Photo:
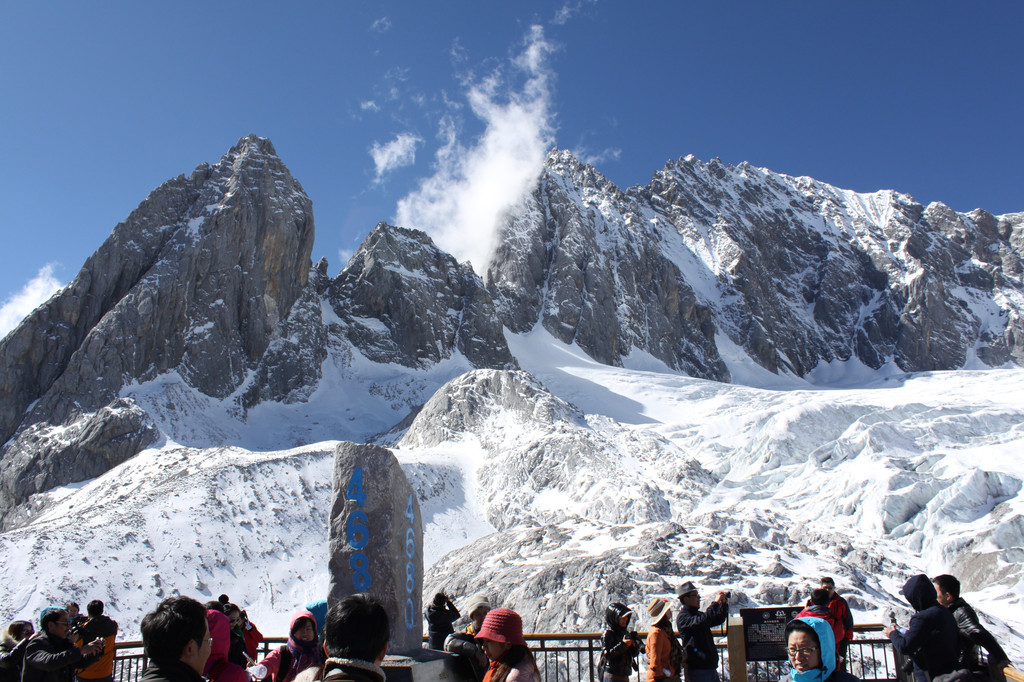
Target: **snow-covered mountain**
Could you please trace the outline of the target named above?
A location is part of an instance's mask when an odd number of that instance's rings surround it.
[[[597,629],[607,601],[639,603],[688,579],[731,590],[738,605],[795,603],[818,574],[833,574],[861,619],[875,620],[899,602],[898,588],[909,573],[956,573],[1012,651],[1024,652],[1022,604],[1024,385],[1022,338],[1024,215],[957,214],[938,203],[926,208],[893,191],[862,195],[752,167],[684,159],[670,163],[645,186],[623,191],[565,151],[552,151],[534,189],[502,224],[496,257],[483,278],[415,231],[380,223],[336,278],[324,260],[312,266],[312,205],[267,141],[250,135],[218,162],[160,186],[111,236],[72,282],[0,342],[0,510],[0,619],[25,616],[56,600],[101,598],[129,629],[165,594],[233,595],[266,632],[283,632],[293,608],[325,593],[331,462],[336,441],[377,442],[391,446],[419,495],[426,531],[427,592],[486,593],[523,613],[529,629]]]

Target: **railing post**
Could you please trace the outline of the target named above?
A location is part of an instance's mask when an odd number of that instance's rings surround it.
[[[745,655],[745,647],[742,618],[735,616],[729,618],[727,636],[728,660],[729,664],[730,682],[747,682],[747,663]]]

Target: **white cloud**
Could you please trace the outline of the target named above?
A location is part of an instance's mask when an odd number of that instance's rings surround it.
[[[439,134],[443,143],[436,155],[436,173],[398,203],[395,222],[399,225],[419,229],[429,233],[439,247],[455,255],[460,261],[468,259],[479,274],[485,273],[491,257],[501,217],[530,190],[541,172],[546,153],[553,144],[554,123],[551,108],[553,74],[546,63],[553,46],[545,40],[542,26],[533,26],[527,35],[524,50],[512,63],[527,79],[517,89],[502,72],[496,71],[470,84],[466,96],[472,112],[485,124],[485,131],[467,149],[458,143],[458,124],[449,116],[442,117]]]
[[[585,6],[596,4],[597,0],[577,0],[573,2],[567,2],[560,7],[556,12],[551,22],[556,25],[564,25]]]
[[[339,271],[345,267],[354,254],[356,252],[352,249],[338,249],[338,254],[340,265]]]
[[[376,112],[380,111],[380,106],[373,100],[366,100],[368,101],[361,102],[360,105],[361,110],[366,111],[371,111]]]
[[[391,28],[392,24],[390,19],[386,15],[374,21],[371,25],[371,30],[381,33],[385,32]]]
[[[609,147],[595,154],[584,148],[581,148],[573,153],[584,163],[597,167],[600,164],[610,160],[618,160],[621,158],[622,150],[616,147]]]
[[[54,270],[59,265],[55,263],[49,263],[42,267],[35,277],[25,284],[20,291],[10,296],[0,307],[0,338],[4,337],[18,325],[22,320],[26,316],[63,286],[53,275]]]
[[[374,143],[370,151],[375,165],[375,182],[379,183],[385,174],[397,168],[412,165],[415,161],[415,151],[416,145],[422,142],[422,138],[409,133],[401,133],[393,140],[385,144]]]

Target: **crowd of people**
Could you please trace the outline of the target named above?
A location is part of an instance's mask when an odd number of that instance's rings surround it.
[[[326,600],[311,603],[291,616],[287,642],[256,661],[264,637],[243,610],[224,595],[205,605],[182,595],[166,599],[142,619],[141,632],[148,664],[140,682],[383,682],[386,678],[381,665],[388,650],[390,623],[385,607],[366,595],[351,595],[328,607]],[[607,606],[599,667],[602,682],[628,682],[639,669],[640,651],[646,652],[646,682],[719,682],[719,656],[712,629],[728,621],[730,593],[719,591],[702,610],[699,586],[688,580],[677,589],[678,613],[672,618],[673,603],[661,596],[646,604],[649,624],[646,640],[630,627],[634,614],[629,606],[618,601]],[[908,579],[901,592],[915,611],[906,628],[894,621],[884,631],[897,653],[907,657],[916,682],[954,682],[997,679],[1009,659],[960,594],[960,583],[954,576],[916,576]],[[104,604],[94,599],[82,617],[75,602],[42,610],[37,633],[30,621],[16,620],[5,629],[0,646],[0,682],[112,682],[117,623],[103,614]],[[446,651],[465,664],[465,677],[484,682],[540,682],[539,667],[525,640],[521,616],[509,608],[493,608],[486,595],[474,595],[464,604],[469,623],[458,632],[453,625],[462,615],[451,598],[439,592],[426,609],[429,648]],[[834,580],[826,576],[810,592],[808,603],[785,628],[785,647],[790,667],[784,682],[858,682],[847,669],[849,644],[853,637],[853,618],[846,600],[836,592]]]

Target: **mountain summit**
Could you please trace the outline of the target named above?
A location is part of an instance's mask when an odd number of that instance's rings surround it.
[[[994,216],[979,210],[964,215],[890,190],[864,195],[754,167],[685,157],[668,163],[644,186],[622,190],[566,150],[551,151],[535,185],[498,226],[496,256],[481,277],[417,230],[380,222],[337,275],[312,260],[312,204],[267,140],[249,135],[217,162],[159,186],[111,235],[71,282],[0,342],[0,615],[9,619],[61,599],[103,598],[130,624],[168,590],[216,594],[223,582],[249,596],[250,611],[274,628],[280,604],[302,604],[326,594],[326,532],[331,454],[340,440],[391,446],[421,501],[430,592],[503,594],[524,616],[528,629],[597,628],[607,600],[639,603],[688,579],[729,587],[740,605],[802,602],[800,575],[835,572],[856,611],[896,607],[901,575],[937,569],[959,573],[969,591],[993,585],[1021,604],[1024,469],[1017,463],[1024,406],[1024,213]],[[31,580],[46,565],[69,577],[59,585]]]

